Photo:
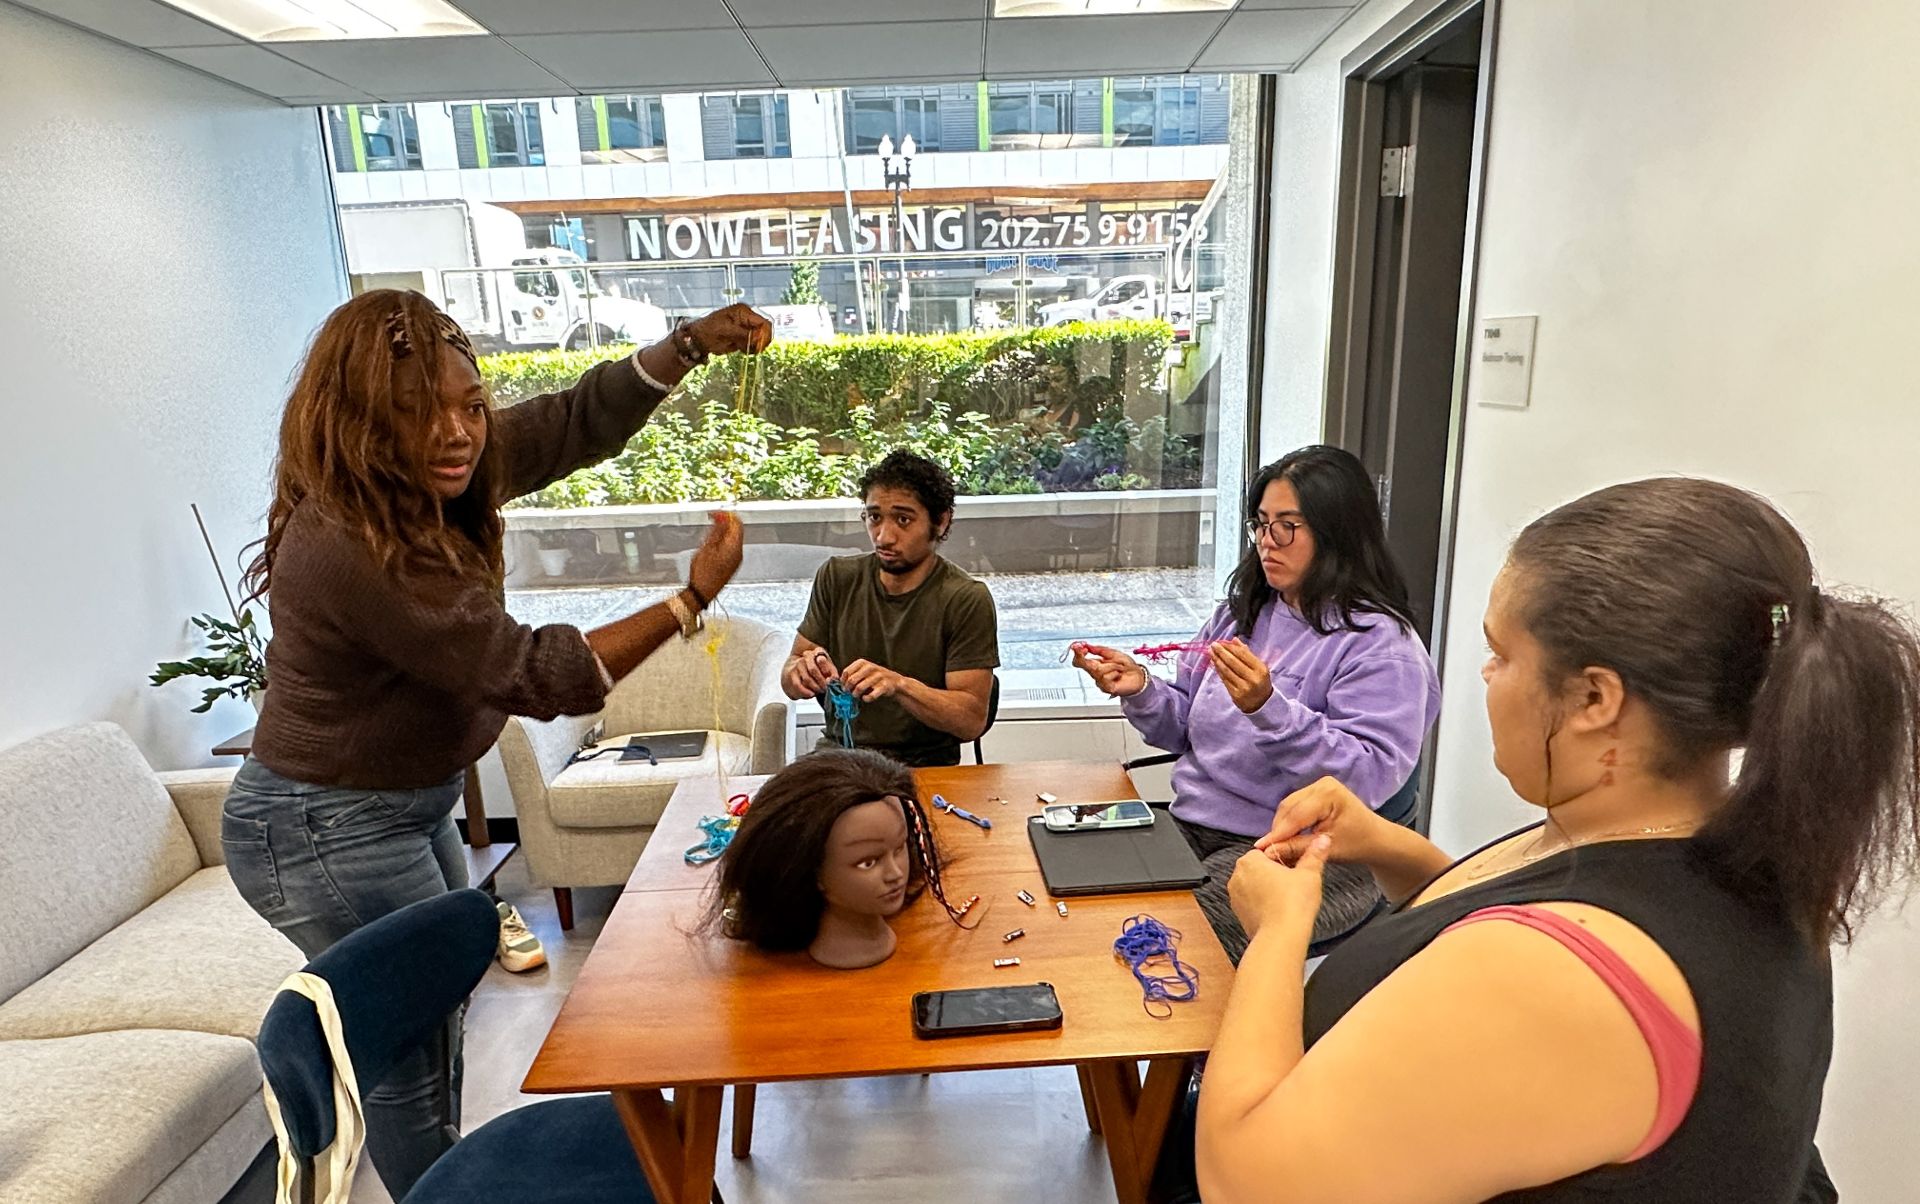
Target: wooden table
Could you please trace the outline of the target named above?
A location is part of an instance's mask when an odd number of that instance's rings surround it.
[[[1126,1204],[1143,1201],[1189,1056],[1211,1047],[1232,981],[1231,966],[1189,891],[1073,898],[1063,919],[1051,905],[1024,829],[1043,789],[1070,803],[1133,797],[1125,772],[1109,766],[1044,763],[924,770],[915,773],[923,800],[936,793],[995,822],[990,832],[943,814],[933,819],[953,856],[946,883],[955,902],[978,892],[977,928],[957,929],[929,897],[918,901],[893,921],[900,943],[894,956],[877,967],[851,972],[819,968],[803,954],[770,955],[701,930],[710,867],[687,871],[682,851],[697,839],[697,817],[717,810],[712,779],[676,792],[522,1086],[535,1094],[609,1090],[662,1204],[705,1204],[712,1192],[723,1087],[736,1084],[734,1153],[745,1155],[751,1122],[751,1083],[1068,1064],[1077,1068],[1093,1128],[1104,1135],[1118,1198]],[[915,992],[1036,982],[1053,983],[1065,1014],[1062,1030],[923,1041],[913,1035],[908,1003]],[[1183,933],[1180,956],[1200,972],[1201,996],[1159,1021],[1145,1014],[1139,985],[1110,949],[1124,919],[1147,911]],[[995,970],[991,962],[1019,955],[1021,967]],[[1021,888],[1040,898],[1035,909],[1018,902]],[[1001,935],[1018,926],[1027,936],[1007,945]]]

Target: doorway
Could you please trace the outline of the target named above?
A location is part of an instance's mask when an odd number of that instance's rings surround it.
[[[1472,304],[1474,253],[1499,0],[1435,0],[1410,10],[1346,59],[1325,440],[1356,453],[1374,478],[1392,552],[1408,578],[1416,629],[1442,666]],[[1420,824],[1424,826],[1431,755],[1422,758]]]

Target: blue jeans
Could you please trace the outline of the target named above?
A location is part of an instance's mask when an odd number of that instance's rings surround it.
[[[249,757],[240,770],[223,808],[222,841],[229,873],[246,902],[311,959],[354,930],[408,904],[469,885],[461,843],[450,814],[463,789],[464,773],[434,787],[376,791],[318,786],[282,777]],[[458,1009],[435,1038],[396,1064],[386,1079],[363,1094],[368,1153],[393,1200],[400,1200],[429,1166],[458,1139],[461,1075],[461,1015]]]

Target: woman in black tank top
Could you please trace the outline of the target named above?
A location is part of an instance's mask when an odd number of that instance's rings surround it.
[[[1798,532],[1761,497],[1713,482],[1663,478],[1600,490],[1535,521],[1518,539],[1489,599],[1485,677],[1495,768],[1546,817],[1455,862],[1418,834],[1379,819],[1337,782],[1323,780],[1282,803],[1272,832],[1240,862],[1229,887],[1235,909],[1252,936],[1203,1082],[1195,1156],[1208,1204],[1636,1201],[1758,1204],[1835,1198],[1812,1144],[1833,1037],[1829,945],[1847,942],[1881,891],[1898,886],[1920,843],[1920,642],[1886,606],[1822,594]],[[1395,906],[1348,940],[1300,986],[1326,861],[1367,865]]]

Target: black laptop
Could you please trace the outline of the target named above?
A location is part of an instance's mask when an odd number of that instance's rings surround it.
[[[1030,818],[1027,830],[1050,895],[1066,897],[1135,892],[1190,890],[1204,883],[1209,876],[1164,806],[1154,806],[1155,822],[1149,827],[1076,832],[1050,832],[1040,816]]]

